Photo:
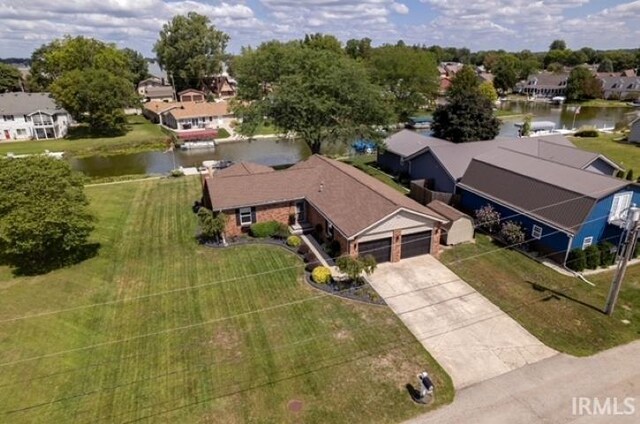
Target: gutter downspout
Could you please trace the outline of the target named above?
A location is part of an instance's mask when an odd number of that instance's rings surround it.
[[[569,239],[569,240],[567,248],[563,262],[563,268],[567,269],[566,264],[569,253],[570,253],[573,240],[574,236],[570,234]]]

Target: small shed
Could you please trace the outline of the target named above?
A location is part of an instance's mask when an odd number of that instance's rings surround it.
[[[434,200],[427,205],[427,207],[433,210],[447,219],[447,223],[443,225],[444,229],[441,239],[442,243],[446,245],[454,245],[472,241],[474,236],[474,230],[473,219],[467,215],[439,200]]]
[[[631,123],[630,128],[630,132],[628,137],[628,141],[634,143],[640,143],[640,117],[638,117]]]

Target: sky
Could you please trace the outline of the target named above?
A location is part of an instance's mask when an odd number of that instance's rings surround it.
[[[213,24],[228,33],[231,39],[227,50],[236,54],[241,46],[256,45],[271,39],[289,40],[303,37],[305,33],[319,32],[333,34],[343,41],[353,38],[370,37],[375,45],[403,40],[408,44],[418,44],[465,47],[475,50],[495,49],[544,51],[554,39],[565,39],[570,49],[588,46],[598,49],[640,48],[640,1],[614,0],[239,0],[0,0],[0,57],[29,57],[35,48],[65,34],[89,36],[135,49],[152,58],[152,47],[163,24],[176,15],[193,11],[209,16]]]

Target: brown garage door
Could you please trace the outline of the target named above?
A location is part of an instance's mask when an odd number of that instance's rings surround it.
[[[401,248],[401,258],[403,259],[417,256],[427,254],[430,252],[431,240],[431,231],[428,231],[406,235],[402,235]]]
[[[378,263],[386,262],[390,261],[392,241],[391,238],[386,238],[377,240],[359,243],[358,247],[359,255],[362,256],[369,254],[373,256]]]

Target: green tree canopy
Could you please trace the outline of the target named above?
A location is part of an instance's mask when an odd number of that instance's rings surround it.
[[[393,96],[393,108],[400,122],[404,122],[421,107],[436,98],[439,87],[437,65],[433,56],[427,52],[407,47],[385,46],[372,50],[368,64],[372,81],[379,85],[387,92]]]
[[[348,40],[345,46],[345,53],[349,56],[354,59],[368,59],[370,56],[372,48],[371,45],[372,40],[369,38],[363,38],[359,40],[355,39]]]
[[[567,48],[566,42],[565,41],[560,39],[556,39],[550,44],[549,48],[550,52],[552,50],[566,50]]]
[[[85,196],[82,176],[72,170],[66,161],[37,156],[22,159],[1,159],[0,174],[0,261],[15,268],[17,273],[26,274],[40,273],[81,260],[91,253],[87,240],[93,228],[93,219],[87,209],[87,200]]]
[[[517,82],[520,70],[520,60],[515,56],[510,54],[506,54],[499,57],[495,64],[493,69],[494,79],[493,83],[496,89],[505,92],[512,90]]]
[[[598,98],[602,96],[602,89],[601,85],[594,74],[585,67],[576,67],[571,72],[567,81],[566,94],[567,99],[580,101],[583,100]]]
[[[188,88],[206,88],[206,79],[222,71],[222,62],[225,56],[225,50],[230,37],[212,25],[209,18],[194,12],[190,12],[186,15],[177,15],[169,22],[165,24],[153,49],[157,56],[160,66],[172,76],[176,87],[178,91]]]
[[[314,34],[306,34],[302,43],[306,47],[316,49],[324,50],[328,50],[341,55],[343,51],[341,43],[335,36],[326,34],[316,33]]]
[[[22,77],[20,71],[15,67],[11,65],[3,63],[0,63],[0,93],[18,91],[21,89],[21,83]]]
[[[269,118],[275,126],[284,131],[292,131],[309,145],[313,153],[318,153],[326,143],[348,142],[357,137],[376,138],[373,126],[387,124],[390,115],[379,88],[370,82],[364,65],[344,55],[321,49],[311,49],[298,45],[275,43],[266,43],[256,50],[245,51],[237,63],[238,81],[254,84],[254,90],[247,89],[242,95],[253,101],[242,109],[245,117]],[[266,63],[255,59],[259,57],[266,57]],[[252,109],[258,109],[260,113],[252,113]],[[269,87],[264,92],[261,87]],[[282,62],[275,59],[282,58]]]
[[[128,67],[130,72],[132,76],[132,82],[136,85],[141,81],[149,77],[148,64],[143,55],[135,50],[129,48],[125,48],[121,50],[126,57],[128,62]]]
[[[452,84],[447,93],[447,97],[454,97],[460,94],[466,94],[479,91],[480,81],[476,72],[472,66],[465,65],[462,69],[457,72],[452,80]]]
[[[614,71],[612,62],[609,58],[605,58],[599,65],[597,71],[600,72],[609,72],[609,73]]]
[[[104,69],[77,69],[63,74],[50,87],[53,96],[60,105],[64,108],[79,122],[87,122],[93,133],[107,135],[115,135],[124,133],[126,126],[126,118],[122,108],[135,105],[137,100],[130,81],[120,77]]]
[[[96,39],[79,36],[75,37],[67,36],[61,39],[57,39],[35,50],[31,57],[32,63],[30,72],[29,87],[31,91],[48,91],[51,84],[65,73],[75,70],[94,69],[104,69],[115,75],[133,82],[134,77],[130,70],[129,63],[126,53],[116,48],[113,44],[105,43]]]
[[[485,81],[480,84],[479,89],[480,93],[485,97],[491,101],[493,103],[497,101],[498,99],[498,95],[494,86],[492,82],[490,81]]]

